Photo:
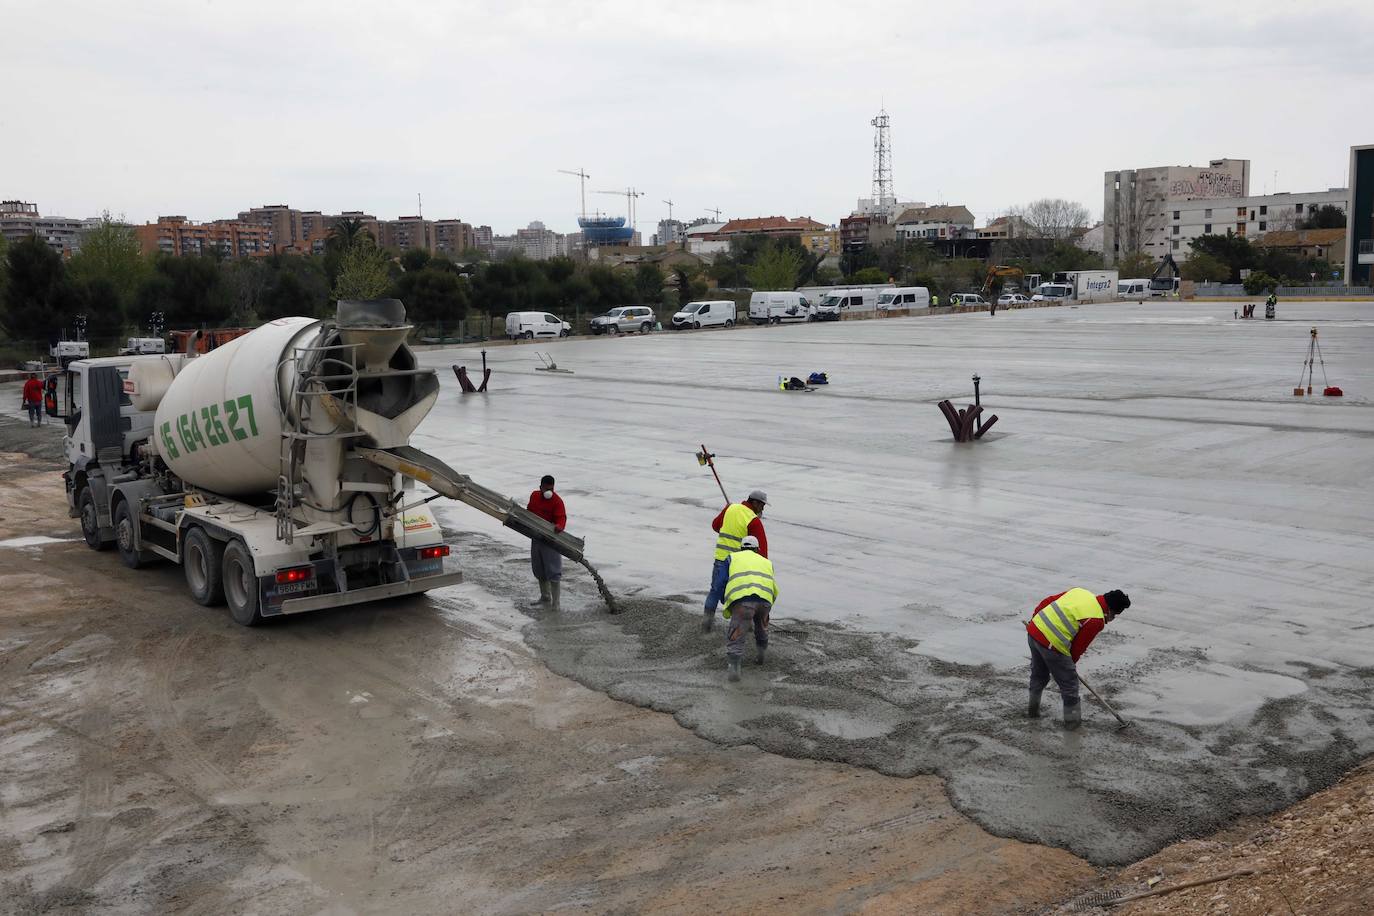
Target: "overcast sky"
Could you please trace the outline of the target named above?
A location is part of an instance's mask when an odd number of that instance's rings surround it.
[[[633,185],[642,191],[638,222],[646,237],[674,200],[673,216],[690,220],[717,206],[727,216],[806,215],[833,224],[871,191],[874,116],[884,105],[891,117],[895,187],[900,198],[966,204],[982,223],[1013,205],[1046,195],[1078,200],[1100,216],[1104,170],[1206,161],[1225,156],[1252,159],[1252,193],[1344,186],[1350,144],[1374,142],[1374,2],[1076,3],[771,2],[695,0],[676,2],[326,2],[219,0],[76,2],[1,0],[0,197],[35,202],[44,214],[82,217],[108,210],[139,222],[174,212],[205,221],[271,202],[331,212],[360,208],[385,219],[415,213],[417,192],[429,218],[457,217],[507,233],[536,219],[559,231],[575,230],[579,181],[555,170],[585,168],[590,174],[588,205],[623,214],[624,198],[589,193]]]

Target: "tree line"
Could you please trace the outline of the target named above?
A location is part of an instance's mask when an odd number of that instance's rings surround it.
[[[66,260],[37,236],[6,245],[0,238],[0,326],[12,341],[49,341],[58,339],[82,317],[89,339],[113,339],[148,327],[152,315],[159,314],[166,329],[212,326],[248,326],[286,316],[324,317],[338,298],[396,297],[405,303],[411,320],[422,327],[452,327],[471,315],[500,315],[513,310],[544,310],[565,313],[602,311],[618,304],[660,303],[673,279],[650,263],[628,270],[558,258],[538,262],[518,259],[486,263],[464,263],[419,249],[397,252],[381,249],[361,223],[344,219],[331,233],[322,256],[286,254],[230,259],[212,251],[196,255],[143,254],[131,228],[107,217],[83,236],[81,249]],[[698,271],[682,271],[676,281],[690,292],[706,289]]]

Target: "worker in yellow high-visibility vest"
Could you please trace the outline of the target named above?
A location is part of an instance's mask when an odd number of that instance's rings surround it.
[[[760,545],[755,536],[747,535],[741,539],[740,549],[730,555],[724,600],[726,606],[728,677],[730,681],[739,681],[745,634],[752,628],[757,649],[756,663],[763,664],[768,643],[767,627],[772,606],[777,600],[778,590],[771,561],[758,552]]]
[[[1060,691],[1063,703],[1063,720],[1066,727],[1075,729],[1082,723],[1076,662],[1098,633],[1109,623],[1131,606],[1129,596],[1117,589],[1098,596],[1086,589],[1076,587],[1041,600],[1027,625],[1028,641],[1031,652],[1028,716],[1039,717],[1042,692],[1052,676]]]
[[[729,557],[738,550],[743,538],[748,535],[755,537],[758,543],[757,552],[764,557],[768,557],[768,545],[762,519],[768,496],[761,490],[753,490],[743,502],[729,505],[720,512],[712,522],[712,528],[717,533],[711,582],[704,606],[703,632],[708,632],[713,628],[716,612],[724,594]]]

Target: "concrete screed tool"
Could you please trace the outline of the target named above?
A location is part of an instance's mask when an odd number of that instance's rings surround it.
[[[1079,675],[1078,678],[1080,682],[1120,723],[1119,730],[1129,727],[1131,723],[1125,719],[1104,699]]]

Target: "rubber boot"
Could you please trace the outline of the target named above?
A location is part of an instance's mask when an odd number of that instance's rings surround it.
[[[1029,718],[1039,718],[1041,714],[1040,710],[1042,691],[1032,691],[1029,695],[1027,714]]]
[[[539,598],[530,602],[528,606],[533,607],[538,607],[549,604],[551,600],[551,593],[550,582],[546,580],[539,579],[540,594]]]
[[[741,664],[741,660],[740,656],[729,656],[728,661],[728,680],[731,682],[738,682],[741,678],[740,668]]]
[[[557,612],[561,610],[561,606],[560,602],[561,596],[561,581],[552,581],[549,583],[551,611]]]
[[[715,621],[715,610],[705,611],[701,628],[703,633],[710,633],[713,629]]]
[[[766,652],[767,646],[757,646],[756,664],[762,666],[765,662]]]
[[[1064,727],[1071,730],[1078,729],[1081,725],[1081,702],[1070,706],[1065,706],[1063,714]]]

